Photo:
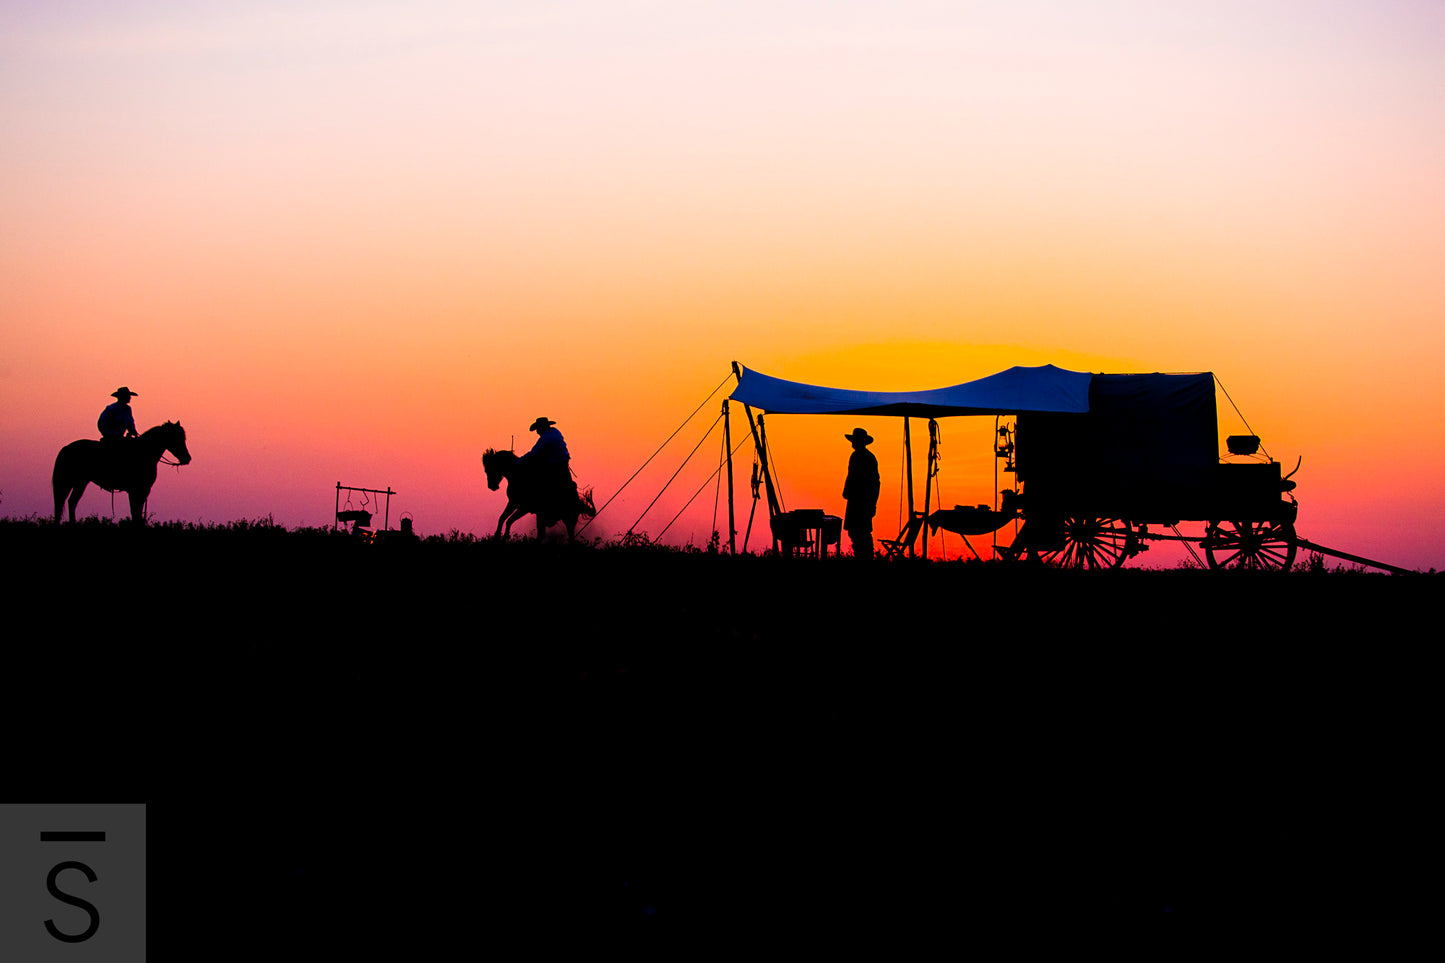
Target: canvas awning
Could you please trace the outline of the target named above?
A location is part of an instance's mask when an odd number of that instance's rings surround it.
[[[774,378],[740,366],[741,376],[730,398],[767,413],[884,415],[923,417],[1005,414],[1024,412],[1083,413],[1089,411],[1089,392],[1092,375],[1047,365],[1036,367],[1017,366],[984,378],[944,388],[909,392],[874,392],[816,386]]]

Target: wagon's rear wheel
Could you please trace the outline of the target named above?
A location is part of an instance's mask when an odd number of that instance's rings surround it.
[[[1297,551],[1297,536],[1292,522],[1249,521],[1210,521],[1203,542],[1210,569],[1262,571],[1286,571],[1291,567]]]
[[[1137,550],[1130,523],[1126,520],[1077,517],[1064,518],[1064,543],[1062,549],[1038,552],[1036,557],[1052,567],[1085,570],[1101,570],[1119,568],[1126,558]]]

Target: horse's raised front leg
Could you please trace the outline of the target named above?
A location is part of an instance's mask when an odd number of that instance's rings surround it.
[[[497,534],[500,536],[510,537],[510,530],[513,523],[523,517],[526,513],[521,507],[509,502],[499,521],[498,530]],[[505,531],[503,527],[505,523]]]

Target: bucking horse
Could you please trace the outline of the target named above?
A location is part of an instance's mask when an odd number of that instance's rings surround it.
[[[482,460],[489,490],[497,491],[503,478],[508,481],[507,504],[499,519],[496,535],[510,535],[511,524],[527,514],[536,514],[539,540],[543,537],[547,528],[560,521],[566,525],[569,541],[574,539],[577,519],[581,516],[593,517],[596,513],[590,490],[579,494],[574,484],[561,491],[548,491],[534,469],[512,451],[499,451],[489,448],[483,453]]]
[[[77,505],[89,483],[93,483],[104,490],[128,492],[133,521],[145,524],[144,510],[150,492],[157,478],[157,466],[163,454],[169,450],[180,466],[191,462],[183,427],[177,422],[167,422],[147,430],[137,438],[107,441],[79,440],[67,445],[60,450],[55,461],[52,477],[55,505],[55,519],[58,524],[68,497],[69,519],[73,524]]]

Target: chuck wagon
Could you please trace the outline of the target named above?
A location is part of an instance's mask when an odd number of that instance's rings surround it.
[[[998,505],[929,510],[930,486],[925,484],[924,510],[915,512],[909,459],[909,520],[897,539],[880,540],[889,555],[912,553],[924,523],[966,536],[992,533],[1011,523],[1022,523],[1011,545],[997,549],[1001,556],[1075,568],[1114,568],[1145,549],[1149,540],[1178,541],[1202,547],[1211,568],[1287,570],[1297,552],[1295,486],[1276,461],[1260,453],[1259,437],[1244,434],[1227,439],[1229,462],[1219,456],[1214,374],[1088,374],[1053,367],[1015,367],[984,379],[922,392],[870,392],[828,388],[775,379],[735,365],[738,382],[730,400],[765,413],[884,415],[903,416],[906,453],[910,417],[929,420],[929,481],[937,467],[937,418],[961,415],[995,415],[998,457],[1018,481]],[[1204,522],[1202,536],[1185,536],[1177,527],[1182,520]],[[769,464],[764,434],[757,432],[763,473]],[[782,514],[770,497],[770,512]]]
[[[1148,532],[1149,525],[1169,527],[1177,540],[1191,541],[1177,531],[1181,520],[1205,522],[1201,544],[1211,568],[1289,569],[1297,552],[1295,484],[1282,475],[1280,462],[1258,457],[1259,439],[1252,435],[1227,438],[1228,453],[1255,460],[1222,462],[1218,450],[1214,375],[1201,374],[1099,374],[1090,376],[1087,413],[1019,412],[1015,430],[1015,472],[1024,489],[1014,502],[1026,520],[1012,550],[1070,567],[1116,567],[1143,549],[1144,539],[1172,537]]]

